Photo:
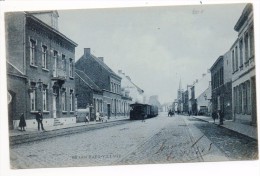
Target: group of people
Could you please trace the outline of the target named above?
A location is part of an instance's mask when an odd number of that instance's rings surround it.
[[[214,111],[212,114],[212,117],[214,121],[215,124],[215,120],[218,119],[219,119],[219,125],[223,125],[224,117],[223,116],[223,112],[220,110],[216,110],[218,111]]]
[[[168,112],[168,118],[169,116],[172,117],[170,116],[175,115],[175,112],[174,111],[170,109]]]
[[[36,120],[38,124],[38,130],[39,132],[41,128],[42,131],[46,131],[45,130],[43,126],[43,121],[42,123],[43,119],[43,116],[41,110],[39,109],[35,116],[36,116]],[[24,113],[21,113],[19,124],[20,130],[22,131],[26,131],[25,129],[26,125],[26,121],[24,115]]]

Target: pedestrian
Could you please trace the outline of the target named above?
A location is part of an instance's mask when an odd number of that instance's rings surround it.
[[[86,124],[88,122],[89,124],[89,118],[88,114],[86,114],[85,121]]]
[[[223,114],[221,110],[218,111],[219,125],[223,125]]]
[[[96,121],[100,121],[100,113],[98,111],[96,114]]]
[[[217,114],[215,110],[212,114],[212,117],[215,125],[215,119],[217,118]]]
[[[38,131],[40,131],[40,126],[43,132],[44,131],[46,130],[44,129],[42,121],[43,121],[43,116],[41,110],[39,109],[37,114],[36,115],[36,120],[38,124]]]
[[[21,129],[21,131],[25,131],[24,127],[26,126],[26,121],[25,120],[24,113],[21,113],[19,124],[19,126]]]

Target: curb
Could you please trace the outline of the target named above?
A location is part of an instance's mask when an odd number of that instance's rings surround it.
[[[218,127],[227,129],[234,132],[239,133],[239,134],[247,137],[253,140],[257,141],[258,140],[254,138],[245,134],[243,134],[233,129],[231,129],[223,125],[220,125],[215,123],[211,123],[212,124],[216,125]],[[210,123],[211,122],[209,122],[209,121],[195,117],[196,116],[191,116],[194,118],[202,121]]]
[[[36,132],[29,134],[20,135],[14,136],[10,136],[9,138],[9,142],[10,146],[14,146],[15,145],[20,144],[37,141],[51,138],[73,134],[84,132],[92,130],[104,128],[109,127],[112,125],[118,125],[128,123],[131,121],[128,119],[121,119],[119,120],[111,121],[109,122],[99,123],[88,125],[73,126],[59,129],[53,129],[48,131],[42,132]]]

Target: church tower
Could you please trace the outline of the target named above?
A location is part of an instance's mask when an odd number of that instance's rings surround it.
[[[180,79],[179,84],[179,88],[177,92],[177,98],[178,104],[177,111],[182,112],[183,110],[183,92],[181,78]]]

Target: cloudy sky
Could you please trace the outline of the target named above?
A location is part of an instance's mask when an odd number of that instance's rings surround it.
[[[182,80],[182,87],[185,88],[187,84],[191,84],[195,79],[199,79],[203,73],[207,71],[218,57],[228,51],[238,35],[233,28],[241,14],[245,4],[227,4],[223,5],[178,6],[158,7],[153,7],[98,9],[71,10],[59,11],[59,30],[78,44],[76,51],[76,60],[83,55],[83,48],[91,48],[91,53],[98,57],[103,57],[106,64],[116,72],[121,69],[140,87],[144,90],[147,96],[154,95],[158,95],[161,103],[167,102],[171,102],[176,98],[180,77]]]

